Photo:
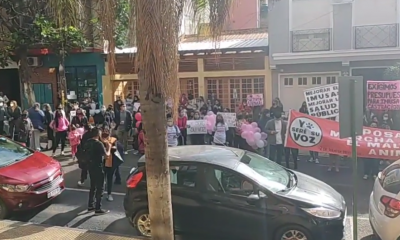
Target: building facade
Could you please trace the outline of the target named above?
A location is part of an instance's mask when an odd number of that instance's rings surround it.
[[[371,80],[384,80],[386,68],[395,65],[400,58],[399,37],[400,9],[400,1],[394,0],[270,0],[268,16],[269,30],[270,67],[272,71],[272,79],[273,97],[280,97],[286,111],[290,109],[298,109],[304,99],[303,90],[321,85],[336,83],[339,76],[343,75],[364,76],[364,81]]]
[[[179,47],[180,56],[179,67],[180,91],[186,94],[192,93],[196,98],[202,96],[206,99],[212,95],[219,99],[225,108],[235,109],[242,100],[246,98],[247,94],[260,93],[264,95],[265,105],[268,106],[271,104],[271,87],[268,53],[268,43],[266,29],[252,29],[238,33],[234,31],[224,34],[218,44],[218,51],[215,50],[216,44],[209,38],[202,39],[197,36],[187,37],[182,41]],[[108,104],[114,102],[117,95],[124,98],[129,94],[137,94],[139,90],[139,84],[137,72],[131,55],[136,52],[136,48],[122,49],[118,52],[116,57],[117,61],[116,73],[114,76],[106,75],[103,78],[104,103]]]

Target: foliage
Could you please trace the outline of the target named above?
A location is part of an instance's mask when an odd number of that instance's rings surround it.
[[[384,78],[387,80],[399,80],[400,78],[400,63],[397,63],[396,65],[389,67],[384,71]]]
[[[57,27],[55,23],[49,20],[42,16],[36,18],[35,22],[35,26],[41,31],[39,37],[41,41],[42,45],[48,48],[57,53],[61,50],[67,53],[73,49],[85,47],[87,44],[87,42],[82,31],[74,26],[65,26]]]
[[[129,0],[118,0],[118,2],[116,8],[116,27],[115,31],[116,31],[115,35],[116,47],[129,47],[128,31],[129,27],[129,13],[130,9]]]
[[[49,12],[47,6],[52,1],[46,0],[24,1],[26,0],[0,0],[0,8],[5,9],[4,13],[0,14],[0,66],[6,66],[10,60],[18,60],[22,55],[27,56],[27,49],[39,47],[48,48],[56,52],[64,47],[67,51],[73,48],[81,47],[85,46],[86,42],[81,31],[77,28],[70,25],[58,27],[56,23],[57,21]]]

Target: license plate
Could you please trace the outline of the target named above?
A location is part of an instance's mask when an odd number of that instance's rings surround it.
[[[56,196],[60,194],[61,192],[61,188],[58,188],[54,189],[48,192],[47,194],[48,198],[51,198]]]

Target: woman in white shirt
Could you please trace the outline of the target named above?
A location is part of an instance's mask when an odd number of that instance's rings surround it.
[[[214,134],[213,141],[215,145],[219,145],[224,146],[226,142],[226,133],[229,129],[228,125],[225,123],[223,118],[222,115],[218,114],[216,117],[216,123],[214,127]]]

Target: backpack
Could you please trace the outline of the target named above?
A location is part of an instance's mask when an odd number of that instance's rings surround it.
[[[176,125],[173,125],[174,128],[176,133],[176,136],[179,137],[181,136],[181,133]]]

